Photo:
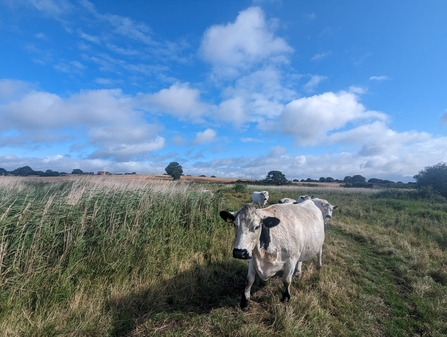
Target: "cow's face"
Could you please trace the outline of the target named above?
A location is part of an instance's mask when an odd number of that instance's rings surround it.
[[[312,198],[311,196],[307,195],[302,195],[301,197],[300,195],[296,201],[296,203],[300,203],[303,202],[307,200],[311,200]]]
[[[234,223],[235,233],[235,242],[233,252],[233,257],[240,259],[250,259],[252,256],[252,252],[259,243],[260,241],[261,232],[279,224],[279,219],[270,217],[263,217],[257,212],[255,207],[251,205],[247,205],[237,212],[220,211],[220,215],[225,221]]]
[[[322,202],[321,205],[323,213],[323,215],[325,219],[329,219],[333,217],[332,216],[333,210],[337,208],[339,206],[332,206],[330,203],[326,202]]]

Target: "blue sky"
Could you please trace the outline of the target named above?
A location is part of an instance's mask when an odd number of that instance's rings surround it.
[[[36,170],[53,170],[69,172],[76,168],[88,171],[163,173],[170,161],[182,164],[184,174],[261,179],[271,170],[280,170],[290,179],[330,177],[342,179],[348,175],[360,174],[364,177],[408,181],[424,167],[447,161],[447,0],[418,1],[408,0],[383,1],[244,1],[188,1],[0,0],[0,167],[10,170],[27,165]]]

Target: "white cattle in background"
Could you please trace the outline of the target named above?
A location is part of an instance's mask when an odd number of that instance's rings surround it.
[[[287,198],[283,198],[277,201],[279,202],[277,203],[282,204],[295,203],[296,201],[295,199]]]
[[[259,205],[259,207],[264,207],[266,204],[269,198],[269,192],[267,191],[262,191],[260,192],[256,191],[252,193],[252,202]]]
[[[307,195],[301,195],[303,196],[299,196],[295,203],[300,203],[306,200],[310,200],[314,197]]]
[[[312,198],[311,201],[320,209],[326,222],[330,219],[332,218],[332,214],[334,209],[338,208],[338,206],[336,204],[335,206],[330,204],[327,200],[318,198]]]
[[[311,197],[307,195],[303,195],[305,196],[300,196],[295,204],[299,204],[302,202],[306,200],[311,200],[321,211],[326,222],[330,219],[332,218],[332,214],[334,209],[338,208],[338,206],[334,206],[330,204],[327,200],[318,198]]]
[[[220,215],[223,220],[234,224],[236,236],[232,257],[240,259],[250,259],[245,289],[240,302],[241,309],[245,311],[249,309],[250,293],[256,274],[264,281],[275,275],[279,271],[283,271],[282,279],[285,287],[282,302],[290,300],[290,288],[293,274],[300,274],[302,262],[312,259],[315,255],[319,256],[317,267],[321,267],[322,248],[324,241],[324,220],[321,212],[311,200],[298,204],[277,204],[264,208],[258,209],[252,204],[246,205],[237,212],[221,211]]]

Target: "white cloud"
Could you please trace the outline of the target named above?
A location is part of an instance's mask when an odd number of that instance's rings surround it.
[[[312,92],[315,88],[317,86],[322,82],[328,78],[326,76],[312,75],[310,80],[304,85],[304,89],[309,92]]]
[[[287,80],[293,81],[292,77],[285,76],[280,69],[273,66],[268,66],[241,77],[231,86],[229,86],[222,91],[222,97],[225,99],[220,104],[218,109],[210,116],[217,120],[224,120],[230,122],[237,127],[241,127],[248,122],[258,122],[279,116],[284,106],[282,102],[289,101],[297,96],[296,92],[289,87]]]
[[[74,8],[68,0],[16,0],[15,4],[22,4],[26,6],[34,8],[46,15],[54,17],[58,17],[64,14]]]
[[[386,120],[386,115],[378,112],[367,110],[362,104],[357,101],[357,96],[352,93],[342,91],[338,93],[328,92],[318,95],[298,99],[293,101],[286,105],[277,121],[273,122],[262,123],[258,126],[262,129],[275,130],[283,134],[294,136],[296,145],[302,146],[319,144],[326,139],[327,132],[344,127],[347,123],[361,120],[372,119]]]
[[[196,138],[194,139],[192,143],[195,144],[205,144],[213,142],[215,140],[217,133],[213,130],[209,128],[202,132],[198,132],[196,135]]]
[[[282,38],[275,36],[265,19],[263,11],[257,7],[251,7],[240,12],[235,22],[224,25],[215,25],[207,29],[203,37],[200,49],[200,53],[205,60],[212,64],[216,73],[227,77],[236,75],[242,70],[250,69],[254,64],[258,64],[266,61],[274,63],[287,63],[289,53],[294,51]]]
[[[208,113],[212,107],[200,101],[200,92],[198,89],[190,88],[188,83],[176,83],[167,89],[163,89],[156,93],[143,95],[141,96],[141,100],[149,110],[156,112],[169,114],[183,120],[187,118],[197,122],[201,120],[204,114]]]
[[[82,29],[78,29],[77,32],[79,36],[80,37],[85,40],[89,42],[95,43],[98,44],[100,43],[100,38],[96,36],[90,35],[86,33],[83,32]]]
[[[389,80],[391,79],[387,76],[372,76],[368,79],[371,81],[382,81]]]
[[[404,145],[413,144],[429,141],[431,137],[428,133],[411,131],[412,132],[402,132],[400,133],[390,129],[381,121],[372,122],[374,123],[362,125],[358,127],[347,131],[337,132],[329,136],[328,139],[329,143],[343,143],[361,147],[361,148],[358,154],[364,157],[379,156],[397,156]]]
[[[247,121],[247,117],[245,111],[245,107],[244,109],[245,104],[244,100],[240,97],[236,97],[224,101],[220,103],[216,112],[213,116],[215,119],[234,124],[236,127],[240,127]]]
[[[130,160],[133,156],[158,149],[164,146],[164,139],[156,134],[163,128],[159,125],[147,123],[138,109],[138,98],[124,95],[119,89],[109,90],[83,91],[65,98],[46,92],[34,90],[22,91],[21,95],[0,104],[0,115],[5,116],[0,126],[0,144],[12,147],[19,145],[33,148],[37,143],[48,144],[52,142],[68,142],[87,145],[97,149],[95,153],[119,160]]]
[[[270,149],[269,157],[272,156],[276,157],[280,156],[284,156],[282,155],[286,154],[287,150],[284,146],[275,146]]]
[[[244,143],[250,143],[254,142],[255,143],[259,143],[263,142],[263,140],[255,138],[247,137],[242,137],[244,138],[240,138],[240,142],[241,141]]]
[[[331,55],[332,52],[330,50],[329,52],[325,52],[316,54],[311,58],[311,61],[319,61],[326,58]]]

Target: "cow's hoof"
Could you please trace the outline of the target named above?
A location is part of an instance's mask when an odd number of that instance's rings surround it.
[[[286,293],[284,293],[282,298],[281,301],[281,302],[286,303],[284,302],[289,302],[290,298],[290,294]]]
[[[245,312],[249,311],[250,307],[249,300],[246,299],[244,295],[241,300],[240,305],[241,310]]]

